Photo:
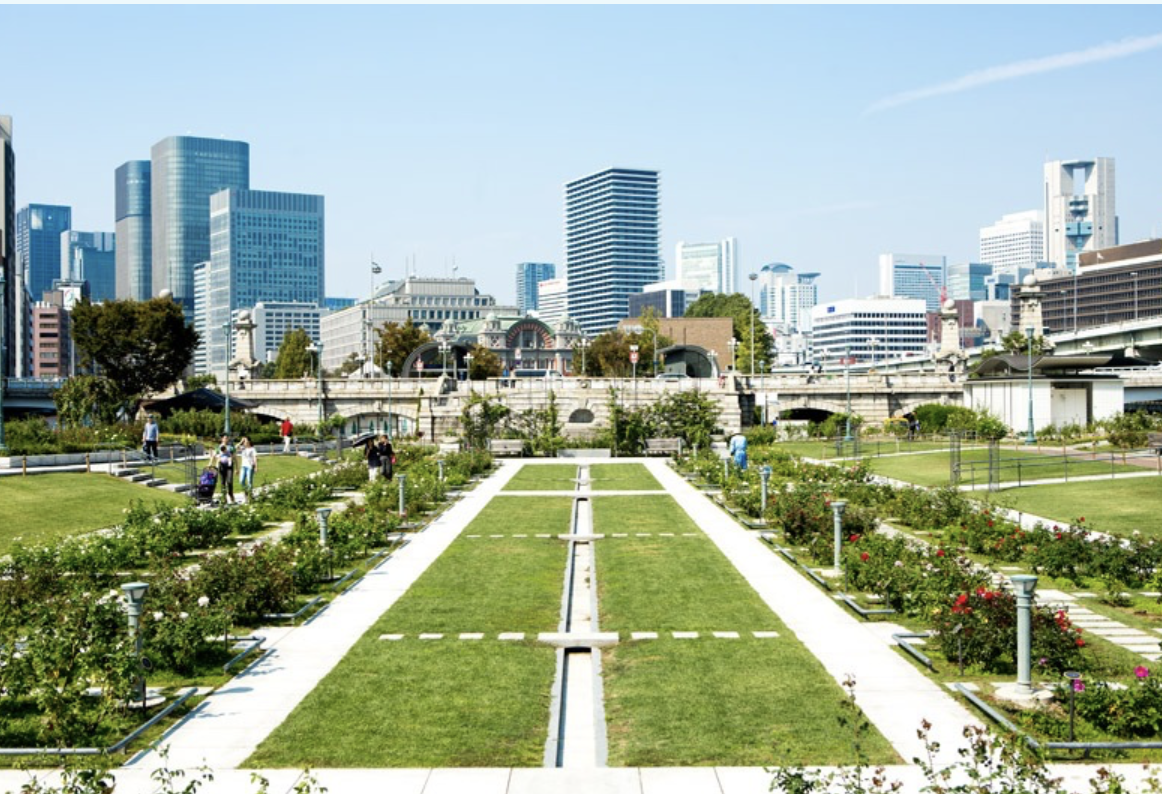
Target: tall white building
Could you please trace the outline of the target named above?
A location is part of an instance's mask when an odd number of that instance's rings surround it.
[[[888,253],[879,255],[879,295],[902,298],[914,298],[924,300],[928,311],[935,312],[940,310],[943,292],[946,284],[946,257],[942,255],[920,254],[901,254]]]
[[[816,360],[825,363],[837,363],[845,357],[867,362],[919,355],[925,352],[927,339],[926,302],[922,299],[877,297],[866,299],[850,299],[816,306],[811,310],[813,329],[812,343]]]
[[[980,229],[979,236],[980,253],[979,262],[993,265],[994,270],[1012,268],[1032,268],[1045,260],[1044,212],[1040,210],[1030,210],[1021,212],[1006,214],[996,223]]]
[[[298,328],[302,328],[314,343],[320,341],[320,319],[322,312],[316,303],[263,301],[256,304],[251,311],[251,318],[255,325],[254,336],[254,356],[257,361],[272,362],[276,360],[279,349],[286,334]],[[233,313],[236,319],[241,310],[237,310]]]
[[[1115,204],[1115,170],[1113,158],[1097,158],[1090,160],[1055,161],[1044,164],[1045,214],[1045,258],[1059,268],[1076,269],[1078,253],[1093,251],[1118,245],[1118,223]]]
[[[811,328],[811,310],[818,301],[818,286],[815,282],[819,273],[797,273],[791,266],[781,263],[771,263],[760,269],[759,276],[760,295],[759,300],[760,312],[765,321],[774,325],[784,333],[793,332],[809,332]]]
[[[537,300],[537,314],[540,319],[547,324],[554,327],[567,316],[567,286],[565,278],[554,278],[540,281],[536,286]]]
[[[738,248],[736,238],[731,237],[716,243],[694,243],[678,242],[676,248],[676,279],[685,290],[695,292],[707,291],[728,294],[735,292],[737,288]]]

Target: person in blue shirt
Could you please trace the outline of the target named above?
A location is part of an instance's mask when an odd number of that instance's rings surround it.
[[[150,414],[144,427],[143,434],[143,451],[146,456],[151,459],[156,459],[158,456],[158,446],[159,428],[155,416]]]
[[[748,461],[747,458],[747,440],[745,436],[739,433],[732,436],[729,446],[729,453],[733,458],[735,464],[739,469],[743,471],[747,470]]]

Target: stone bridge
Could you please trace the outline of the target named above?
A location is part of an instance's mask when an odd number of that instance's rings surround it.
[[[755,406],[767,399],[771,411],[789,411],[808,417],[845,412],[850,388],[851,409],[871,423],[906,414],[926,402],[960,404],[963,394],[962,383],[949,381],[945,374],[872,374],[851,375],[785,376],[664,379],[595,378],[499,378],[470,382],[447,378],[327,379],[322,382],[322,407],[317,380],[231,380],[231,397],[251,403],[253,412],[280,418],[288,415],[296,424],[314,424],[323,416],[341,415],[347,419],[347,433],[386,429],[389,423],[395,433],[410,434],[420,430],[431,439],[457,434],[463,406],[473,393],[486,394],[499,399],[515,413],[546,406],[551,391],[568,435],[586,435],[608,425],[613,398],[626,408],[647,406],[666,395],[686,391],[699,391],[714,400],[721,409],[719,424],[727,434],[751,425]]]

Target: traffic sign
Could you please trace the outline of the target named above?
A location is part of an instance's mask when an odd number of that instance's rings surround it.
[[[424,363],[422,359],[416,361],[415,367],[417,370],[422,372],[424,368]]]
[[[630,351],[630,362],[636,364],[639,360],[639,353],[636,351]]]

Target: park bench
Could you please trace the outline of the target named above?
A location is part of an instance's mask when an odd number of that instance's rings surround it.
[[[1158,454],[1162,454],[1162,433],[1158,432],[1148,432],[1147,444],[1151,450]]]
[[[489,450],[492,455],[497,456],[515,456],[519,457],[523,455],[524,441],[517,439],[491,439],[489,442]]]
[[[682,439],[678,438],[652,438],[645,441],[645,451],[646,455],[680,455],[682,451]]]

